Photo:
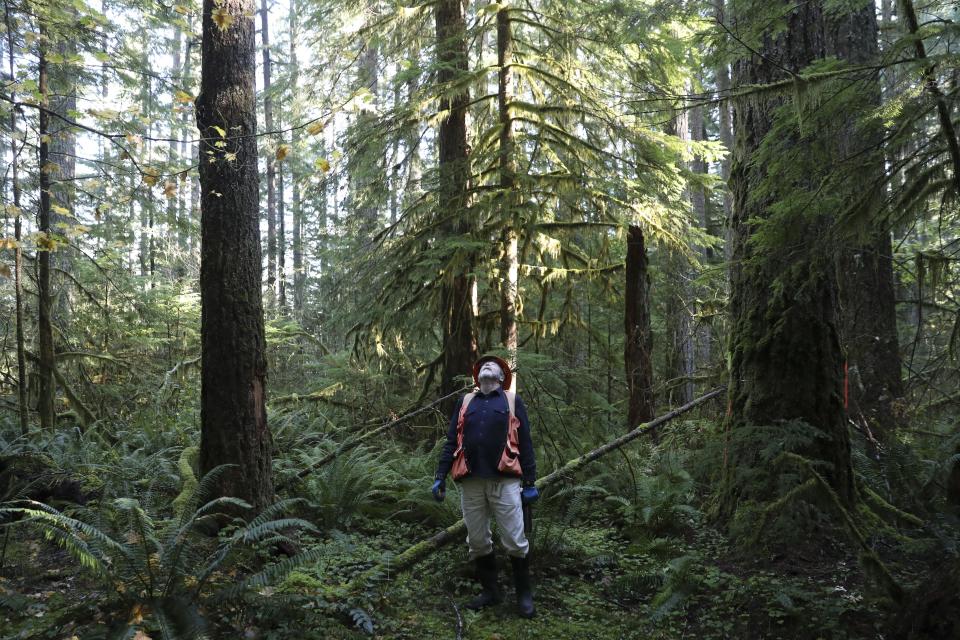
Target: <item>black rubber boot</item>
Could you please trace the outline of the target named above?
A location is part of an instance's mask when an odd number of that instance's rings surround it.
[[[478,610],[498,604],[502,601],[502,596],[498,586],[497,569],[495,557],[493,553],[487,555],[478,557],[475,560],[477,577],[482,587],[481,594],[466,604],[466,608],[473,610]]]
[[[523,558],[511,557],[518,610],[519,615],[524,618],[533,618],[535,614],[532,591],[531,589],[529,569],[529,555]]]

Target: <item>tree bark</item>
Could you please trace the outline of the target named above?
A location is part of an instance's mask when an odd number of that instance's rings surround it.
[[[202,345],[200,466],[202,475],[221,464],[237,465],[219,477],[218,494],[240,497],[259,509],[270,503],[273,496],[271,469],[271,437],[265,409],[266,389],[265,341],[261,284],[261,252],[259,230],[259,179],[257,167],[254,0],[203,0],[201,91],[196,100],[197,125],[202,139],[204,161],[200,165],[201,205],[201,341]],[[211,15],[214,9],[234,19],[221,29]]]
[[[469,238],[474,232],[475,226],[468,217],[468,190],[470,174],[470,162],[467,146],[466,112],[470,93],[465,89],[457,95],[441,98],[439,110],[448,114],[440,123],[438,132],[439,170],[438,218],[449,217],[450,221],[442,226],[444,235],[450,238]],[[443,325],[443,361],[441,377],[441,395],[446,395],[458,387],[454,377],[468,374],[477,356],[477,345],[474,331],[471,298],[471,273],[476,263],[475,252],[471,249],[458,249],[450,256],[441,287],[440,303]],[[446,96],[446,86],[459,81],[468,71],[466,25],[460,0],[440,0],[435,8],[438,68],[438,82]]]
[[[56,384],[54,372],[55,364],[52,318],[51,271],[50,267],[53,244],[51,233],[51,205],[52,175],[58,171],[50,159],[50,116],[46,110],[49,106],[48,69],[45,45],[41,44],[38,56],[39,88],[43,108],[39,114],[39,159],[40,173],[39,177],[40,201],[38,220],[37,272],[38,294],[38,352],[39,395],[38,410],[42,429],[47,430],[54,428]],[[44,37],[41,33],[42,44]]]
[[[501,7],[497,12],[498,96],[498,111],[500,127],[499,142],[499,166],[501,213],[503,228],[501,239],[502,255],[500,263],[501,329],[501,343],[508,353],[508,362],[514,370],[517,365],[518,335],[517,322],[518,268],[518,221],[519,197],[514,156],[514,145],[510,107],[512,96],[512,61],[513,49],[512,26],[508,7]],[[511,390],[515,390],[518,376],[514,375],[511,384]]]
[[[693,296],[690,282],[693,276],[689,260],[677,251],[670,250],[661,252],[662,259],[661,268],[665,275],[667,283],[665,311],[667,332],[669,337],[665,355],[667,379],[674,382],[666,393],[670,404],[684,404],[693,398],[693,388],[692,379],[695,367],[694,356],[694,336],[692,310],[689,301]],[[689,112],[680,108],[667,126],[667,132],[686,142],[690,140],[691,129]],[[693,200],[693,188],[687,187],[686,192],[688,199]]]
[[[625,317],[624,360],[628,394],[627,426],[631,429],[642,423],[650,420],[654,414],[652,350],[653,345],[650,310],[650,280],[644,235],[640,226],[630,225],[627,232],[627,241],[625,295]]]
[[[877,212],[881,209],[884,196],[881,180],[884,171],[882,150],[883,132],[879,126],[863,125],[852,115],[844,125],[844,135],[838,137],[838,163],[849,157],[858,157],[857,174],[861,185],[873,185],[867,189],[865,209],[870,213],[866,231],[840,251],[837,271],[841,310],[842,343],[846,353],[849,375],[849,413],[858,421],[864,420],[872,435],[879,440],[896,426],[895,401],[903,395],[897,326],[891,235]],[[827,49],[838,58],[852,64],[863,65],[876,60],[879,55],[877,18],[872,2],[840,19],[832,20],[827,33]],[[859,113],[879,106],[881,98],[879,76],[872,75],[857,89],[865,97],[862,109],[849,109],[850,113]]]
[[[814,211],[794,218],[785,237],[760,243],[755,240],[761,230],[771,237],[770,225],[784,226],[774,213],[789,185],[760,196],[756,192],[771,179],[764,165],[754,158],[776,122],[776,110],[786,102],[782,96],[751,96],[734,102],[736,140],[731,179],[734,198],[731,294],[730,380],[728,434],[731,443],[726,462],[726,489],[721,510],[731,516],[745,493],[767,489],[745,486],[742,471],[760,465],[757,443],[745,444],[756,437],[753,425],[776,425],[791,421],[803,421],[818,433],[802,454],[822,462],[826,479],[845,505],[855,500],[849,438],[842,403],[842,355],[838,331],[838,309],[836,284],[826,239],[832,212]],[[760,85],[785,78],[784,66],[795,73],[827,54],[823,35],[828,23],[821,1],[813,1],[789,9],[784,30],[765,34],[759,54],[735,63],[734,86]],[[789,141],[781,140],[780,144],[799,143],[795,125]]]

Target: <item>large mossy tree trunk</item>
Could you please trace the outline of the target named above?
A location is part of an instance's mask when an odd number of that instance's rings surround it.
[[[624,355],[625,371],[628,389],[628,405],[627,426],[631,429],[651,420],[654,415],[651,318],[650,311],[650,280],[645,240],[642,230],[639,226],[632,225],[628,227],[625,277],[625,326]]]
[[[766,444],[757,438],[780,438],[779,430],[792,421],[806,423],[813,431],[799,453],[814,462],[843,505],[855,502],[849,438],[842,399],[842,354],[839,331],[838,299],[830,234],[835,212],[823,206],[832,201],[806,197],[816,186],[803,171],[780,170],[777,164],[793,150],[810,155],[806,137],[796,115],[799,107],[781,94],[754,94],[735,101],[735,142],[731,180],[734,202],[732,227],[730,371],[728,437],[725,483],[721,512],[731,516],[743,500],[768,497],[771,487],[758,487],[749,470],[763,465],[759,452]],[[734,65],[734,86],[760,85],[781,81],[829,55],[828,40],[838,14],[828,14],[819,0],[798,5],[784,1],[785,25],[778,32],[764,32],[760,51]],[[750,16],[735,16],[746,23]],[[757,431],[757,426],[774,428]]]
[[[883,196],[881,178],[884,172],[883,133],[877,121],[858,122],[850,115],[837,136],[837,166],[852,172],[866,188],[862,197],[863,229],[839,251],[837,275],[840,295],[842,340],[849,371],[849,413],[866,427],[878,441],[896,425],[894,402],[904,394],[897,332],[892,249],[890,232],[885,217],[881,215]],[[831,23],[826,35],[828,51],[839,59],[854,65],[869,65],[879,56],[878,27],[874,3],[864,3],[859,11],[849,13]],[[869,73],[856,78],[849,91],[851,106],[848,113],[868,113],[880,105],[880,80],[877,74]]]
[[[440,99],[440,111],[448,114],[440,122],[438,134],[439,157],[438,161],[439,179],[438,215],[443,221],[444,235],[456,240],[471,239],[475,226],[469,218],[468,201],[470,166],[467,143],[466,112],[470,94],[465,86],[459,93]],[[472,300],[472,274],[476,261],[475,251],[470,247],[455,249],[449,260],[440,296],[440,306],[443,322],[443,362],[441,378],[441,395],[447,395],[457,388],[455,376],[468,375],[477,356],[477,344],[474,330]],[[437,49],[438,81],[446,96],[446,87],[460,82],[468,72],[466,27],[461,0],[440,0],[435,7]]]
[[[200,171],[201,195],[201,339],[202,345],[200,473],[205,474],[222,463],[236,465],[221,476],[217,488],[218,494],[240,497],[259,509],[270,503],[273,497],[271,470],[271,438],[266,415],[266,371],[259,226],[259,184],[256,131],[254,0],[203,0],[201,91],[196,101],[197,122],[202,140]],[[234,18],[222,29],[210,14],[216,9]]]

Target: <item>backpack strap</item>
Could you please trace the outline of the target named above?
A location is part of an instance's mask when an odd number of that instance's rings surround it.
[[[452,467],[451,469],[454,480],[458,480],[470,473],[463,447],[464,429],[465,416],[467,408],[471,401],[476,397],[477,393],[473,392],[464,396],[462,401],[457,424],[457,433],[456,448],[454,452]]]
[[[519,432],[520,422],[515,413],[516,392],[504,391],[508,406],[509,414],[507,435],[504,448],[498,466],[498,470],[502,473],[518,477],[522,476],[522,470],[519,458]]]

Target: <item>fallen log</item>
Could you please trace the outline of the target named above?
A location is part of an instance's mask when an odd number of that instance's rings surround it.
[[[569,461],[563,466],[537,481],[536,486],[541,490],[558,483],[589,463],[656,429],[682,414],[716,397],[725,391],[725,387],[719,387],[702,396],[647,423],[643,424],[626,434],[576,458]],[[404,571],[435,551],[455,540],[462,540],[466,530],[462,519],[437,534],[410,547],[398,555],[376,565],[357,577],[346,586],[347,591],[351,592],[384,574]]]

